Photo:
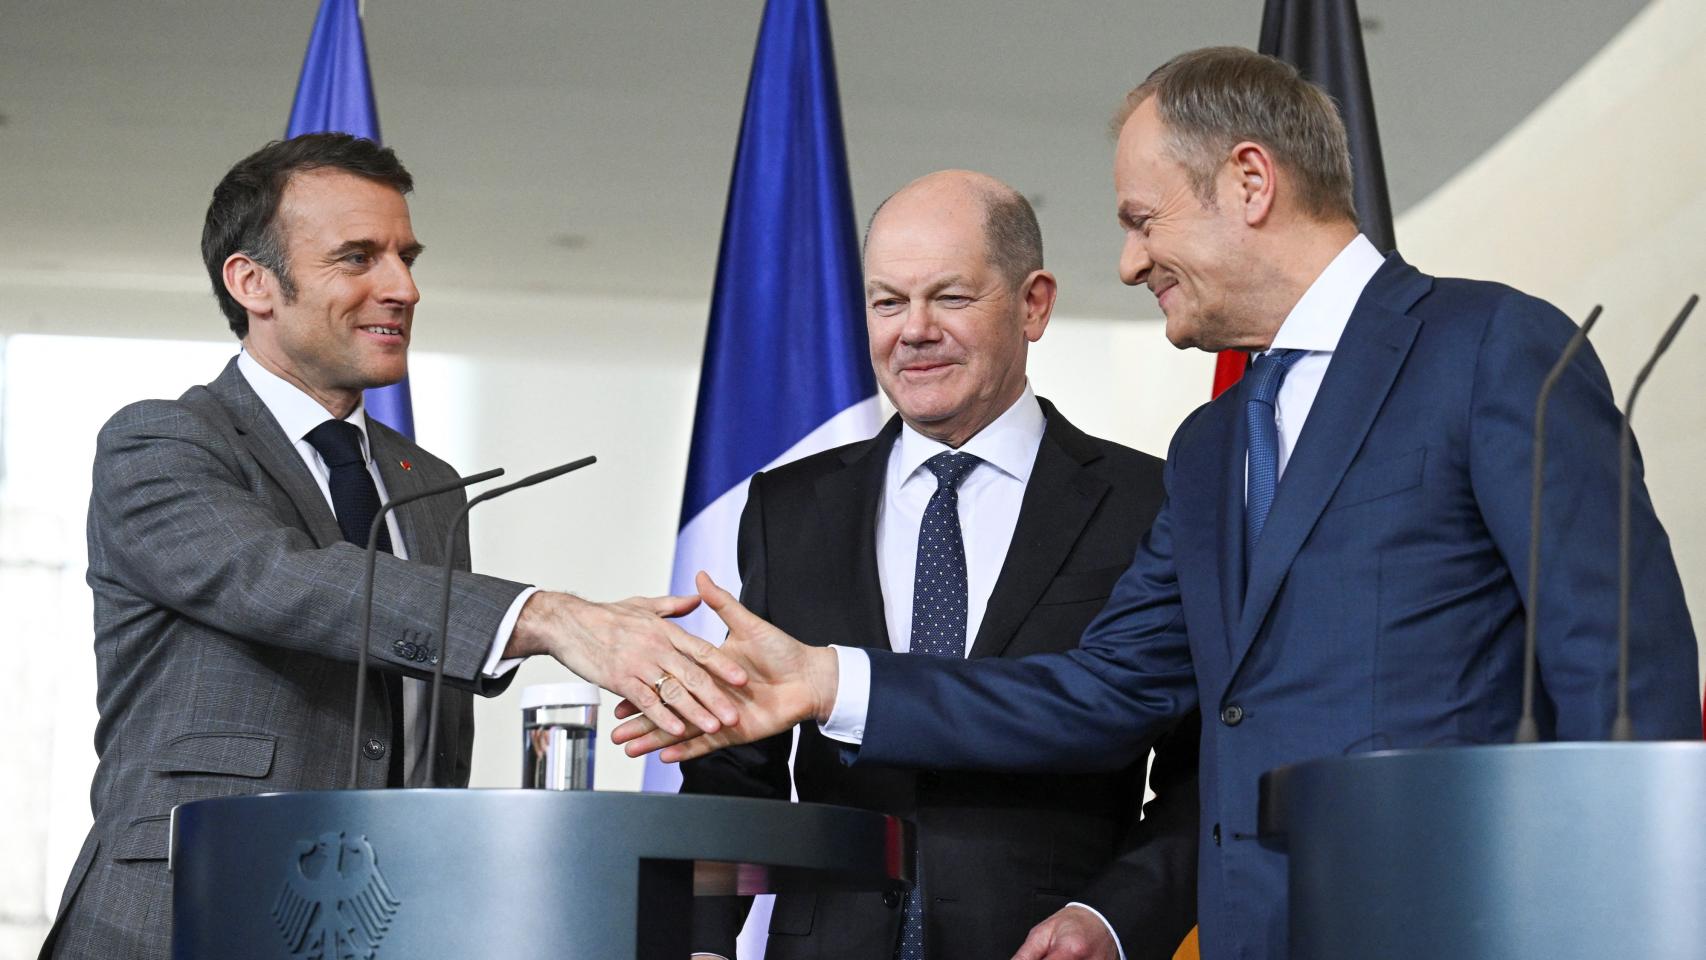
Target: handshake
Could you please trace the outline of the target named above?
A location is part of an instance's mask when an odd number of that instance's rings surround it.
[[[826,721],[835,703],[838,675],[837,657],[831,648],[806,646],[745,608],[702,571],[695,580],[701,599],[722,619],[730,633],[720,650],[707,643],[691,649],[694,669],[662,670],[648,690],[637,696],[622,690],[613,690],[626,698],[617,706],[616,717],[628,720],[612,731],[612,740],[635,758],[661,750],[660,758],[668,763],[693,759],[727,746],[752,742],[787,730],[807,720]]]

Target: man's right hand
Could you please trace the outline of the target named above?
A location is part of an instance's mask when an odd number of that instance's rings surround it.
[[[647,710],[645,717],[633,716],[643,711],[642,705],[625,701],[617,707],[617,718],[634,717],[612,731],[612,742],[625,745],[625,754],[636,757],[662,749],[660,759],[671,763],[697,758],[727,746],[756,741],[782,732],[810,719],[826,723],[834,706],[838,679],[838,662],[833,649],[805,645],[749,611],[701,570],[695,582],[703,600],[726,624],[730,634],[721,651],[746,671],[749,683],[726,691],[738,707],[738,719],[719,729],[700,728],[682,734],[660,728]]]
[[[621,696],[662,729],[683,737],[705,730],[715,731],[740,717],[728,691],[747,683],[747,672],[714,646],[688,633],[665,618],[681,616],[699,605],[696,597],[637,597],[615,603],[596,603],[568,594],[542,591],[531,596],[523,606],[503,656],[512,658],[547,653],[579,676]]]

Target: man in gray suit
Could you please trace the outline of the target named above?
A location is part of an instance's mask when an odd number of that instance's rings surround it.
[[[70,875],[43,957],[165,958],[170,938],[169,816],[175,804],[211,797],[341,787],[352,778],[345,746],[357,734],[363,747],[354,778],[361,787],[467,785],[473,731],[471,693],[500,693],[521,657],[545,652],[587,679],[639,701],[663,725],[732,720],[734,707],[710,677],[744,683],[743,672],[714,648],[661,618],[690,610],[696,598],[643,598],[603,605],[470,572],[466,535],[458,535],[450,560],[457,570],[448,637],[436,637],[443,541],[462,498],[446,494],[404,506],[387,520],[377,567],[371,648],[374,681],[356,732],[352,730],[366,534],[380,502],[455,477],[449,465],[363,414],[361,391],[403,378],[416,290],[410,269],[419,251],[404,198],[413,181],[390,150],[345,135],[317,134],[272,144],[237,164],[216,188],[204,227],[203,252],[216,295],[243,350],[213,382],[172,401],[146,401],[124,408],[105,425],[98,440],[88,527],[98,678],[97,770],[90,794],[95,822]],[[426,782],[424,683],[441,655],[450,692],[440,717],[432,782]]]

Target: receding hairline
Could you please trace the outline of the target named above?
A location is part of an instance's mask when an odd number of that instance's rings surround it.
[[[981,230],[983,235],[986,260],[1017,287],[1032,272],[1043,268],[1040,228],[1029,200],[1017,189],[995,177],[978,171],[951,169],[927,174],[910,182],[883,199],[872,212],[868,220],[861,247],[862,265],[879,218],[891,202],[911,192],[923,189],[937,181],[945,181],[973,201],[982,217]]]

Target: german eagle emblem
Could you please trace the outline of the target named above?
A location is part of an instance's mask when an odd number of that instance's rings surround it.
[[[312,960],[372,960],[400,903],[388,887],[377,866],[375,852],[365,836],[350,839],[341,833],[325,833],[316,841],[299,841],[295,857],[271,911],[292,956],[304,956]]]

